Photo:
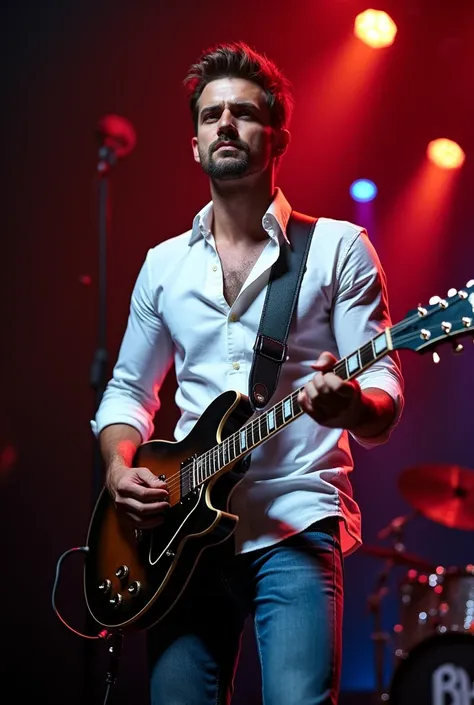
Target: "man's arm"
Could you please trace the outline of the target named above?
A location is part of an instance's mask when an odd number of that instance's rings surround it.
[[[403,382],[397,354],[387,355],[351,382],[343,381],[331,371],[337,359],[328,352],[324,352],[312,367],[317,373],[305,387],[298,400],[304,411],[322,425],[347,429],[366,448],[386,441],[401,415],[403,404]],[[385,277],[378,257],[365,232],[361,232],[354,237],[337,267],[337,284],[332,313],[332,327],[341,357],[350,355],[385,328],[391,325]]]
[[[152,434],[154,415],[159,407],[158,391],[172,361],[172,345],[169,333],[159,313],[156,292],[150,281],[150,252],[137,279],[131,299],[129,318],[116,365],[97,412],[94,427],[99,443],[106,470],[106,485],[118,509],[138,526],[148,528],[160,522],[167,505],[168,494],[165,485],[146,468],[131,468],[137,447]]]

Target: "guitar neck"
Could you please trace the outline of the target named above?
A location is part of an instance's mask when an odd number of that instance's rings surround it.
[[[253,418],[240,429],[193,461],[192,475],[194,479],[193,485],[196,486],[207,480],[221,470],[230,463],[241,459],[304,413],[296,400],[301,390],[297,389],[266,411]],[[354,352],[346,357],[340,359],[333,368],[334,373],[346,381],[350,381],[393,349],[392,343],[391,328],[386,328],[383,332]]]

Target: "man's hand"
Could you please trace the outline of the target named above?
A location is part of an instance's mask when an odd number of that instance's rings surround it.
[[[303,388],[298,397],[298,402],[302,409],[317,422],[322,425],[334,428],[354,429],[362,422],[365,409],[362,399],[362,393],[359,384],[355,381],[345,382],[332,371],[338,359],[328,352],[323,352],[311,367],[317,372],[310,381]]]
[[[107,473],[106,485],[115,503],[118,513],[124,516],[138,528],[145,529],[154,528],[163,522],[166,511],[169,507],[169,495],[166,484],[155,476],[149,469],[141,467],[133,468],[120,464],[115,464]]]

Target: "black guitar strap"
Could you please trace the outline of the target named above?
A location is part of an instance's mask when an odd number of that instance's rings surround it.
[[[272,267],[257,336],[254,346],[254,355],[249,380],[249,399],[253,408],[258,410],[266,406],[274,393],[277,385],[282,365],[287,359],[287,340],[291,322],[297,301],[312,237],[317,219],[292,211],[287,227],[288,244],[285,240],[281,246],[279,257]]]

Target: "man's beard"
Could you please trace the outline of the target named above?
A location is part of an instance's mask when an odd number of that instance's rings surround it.
[[[228,180],[242,178],[248,174],[250,165],[249,149],[246,144],[238,140],[224,140],[220,139],[210,145],[207,154],[200,150],[200,163],[205,173],[211,178],[215,180]],[[236,147],[239,151],[239,155],[236,157],[225,158],[215,161],[215,153],[218,148],[226,143],[231,147]]]

